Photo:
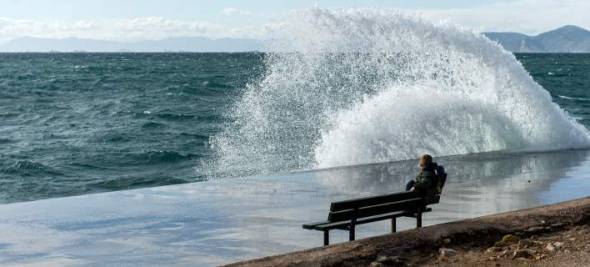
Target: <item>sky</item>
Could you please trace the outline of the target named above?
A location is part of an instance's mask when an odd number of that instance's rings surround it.
[[[264,38],[275,24],[295,9],[314,8],[336,9],[341,8],[371,8],[403,10],[436,22],[444,21],[460,25],[478,31],[514,31],[533,35],[565,25],[572,24],[590,29],[590,1],[574,0],[491,0],[487,1],[475,0],[369,0],[361,1],[347,0],[272,0],[265,1],[247,0],[75,0],[0,0],[0,42],[22,37],[65,38],[72,37],[124,41],[163,39],[169,37],[202,36],[212,38]]]

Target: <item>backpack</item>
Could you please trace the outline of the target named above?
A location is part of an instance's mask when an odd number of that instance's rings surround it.
[[[441,194],[446,181],[447,175],[447,174],[443,166],[441,165],[437,165],[435,169],[435,173],[437,178],[437,183],[436,188],[437,194]]]

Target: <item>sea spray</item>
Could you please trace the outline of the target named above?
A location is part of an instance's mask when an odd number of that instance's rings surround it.
[[[587,130],[572,119],[551,100],[551,96],[533,80],[513,55],[479,34],[450,25],[437,25],[412,16],[393,11],[358,9],[333,11],[312,9],[294,12],[281,25],[269,47],[265,60],[266,72],[260,79],[245,88],[243,95],[228,114],[231,121],[222,132],[211,139],[213,160],[204,164],[204,170],[215,176],[231,176],[266,173],[305,168],[320,168],[415,158],[424,152],[438,156],[505,150],[546,150],[589,147],[590,139]]]

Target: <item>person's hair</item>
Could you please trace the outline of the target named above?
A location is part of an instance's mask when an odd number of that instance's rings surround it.
[[[433,163],[433,159],[431,155],[427,154],[425,154],[421,156],[419,162],[421,167],[425,167],[431,165]]]

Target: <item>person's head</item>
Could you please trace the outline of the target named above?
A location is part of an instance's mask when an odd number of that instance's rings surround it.
[[[433,164],[433,160],[432,156],[428,154],[425,154],[421,156],[419,160],[419,167],[423,170],[427,168],[429,166]]]

